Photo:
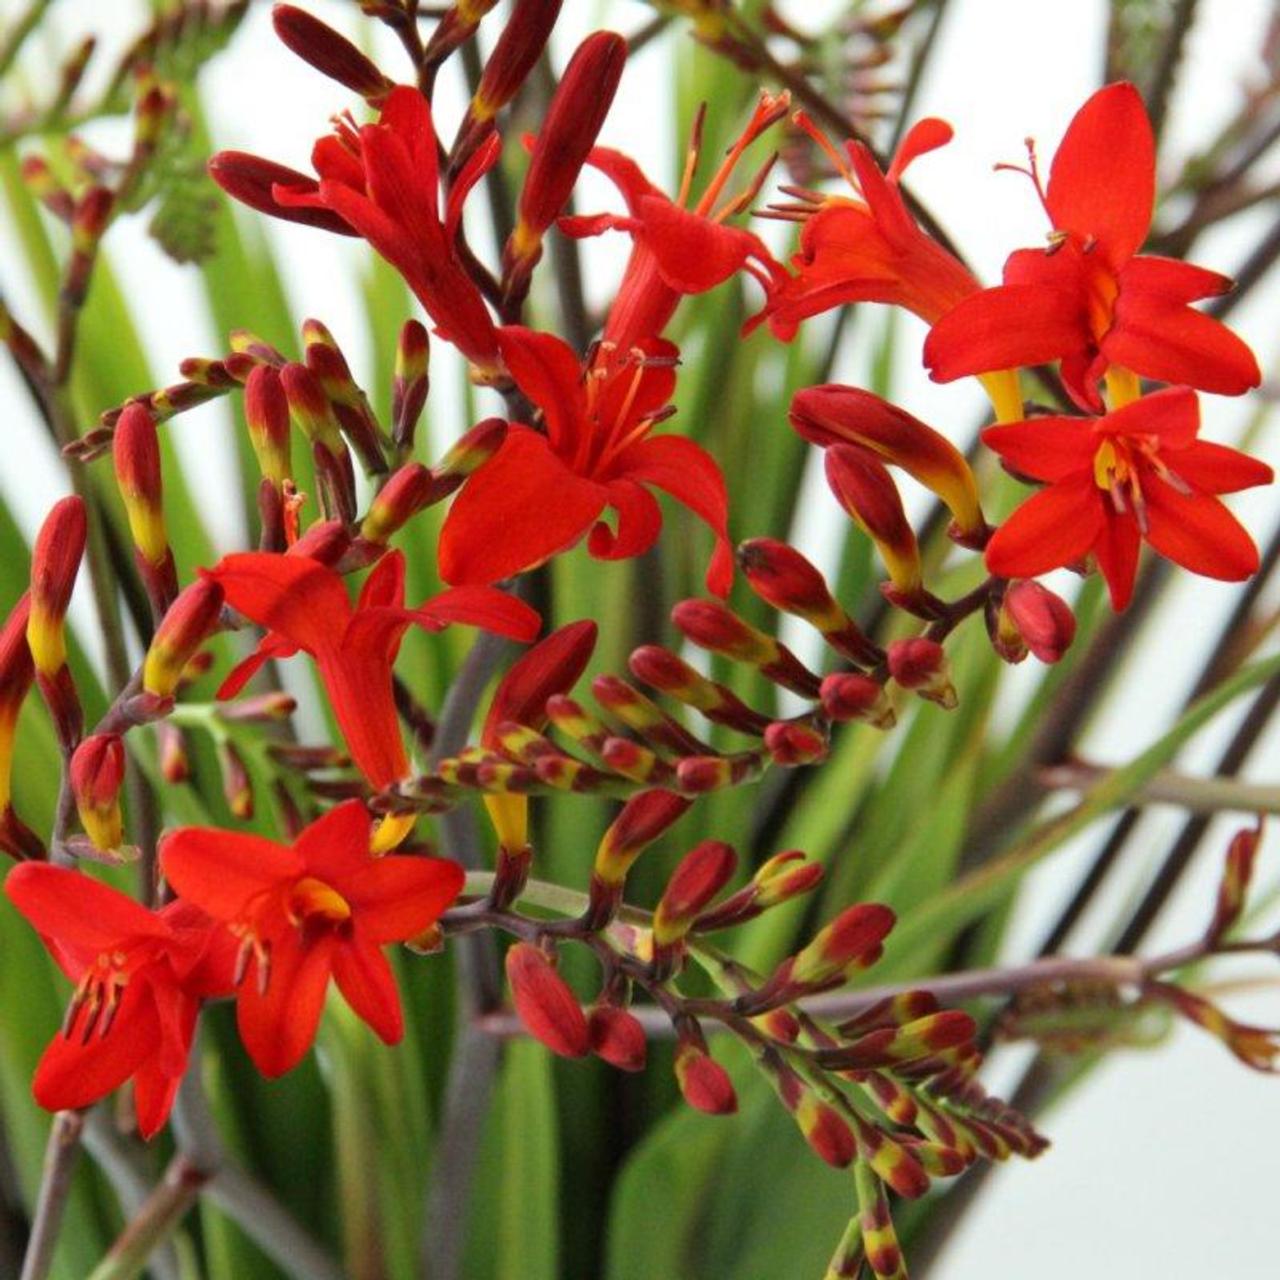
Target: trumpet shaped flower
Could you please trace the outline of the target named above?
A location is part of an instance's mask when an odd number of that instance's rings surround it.
[[[705,450],[688,438],[650,433],[665,416],[674,384],[675,346],[655,337],[639,342],[623,360],[609,343],[600,343],[584,370],[569,345],[551,335],[513,326],[500,330],[501,354],[517,385],[543,414],[545,435],[525,425],[513,425],[497,455],[470,479],[447,515],[438,548],[443,579],[454,584],[486,584],[537,565],[588,535],[588,551],[599,559],[622,559],[642,554],[655,543],[661,528],[661,511],[649,488],[662,489],[702,519],[715,533],[716,546],[707,575],[708,589],[726,595],[732,580],[732,556],[727,534],[727,493],[719,466]],[[618,513],[616,530],[599,518],[607,507]]]
[[[440,336],[454,345],[486,375],[497,371],[496,328],[476,285],[466,273],[455,245],[466,195],[498,158],[497,135],[479,149],[451,187],[442,217],[440,209],[437,138],[428,101],[414,88],[398,85],[387,96],[377,123],[360,126],[340,117],[334,133],[318,140],[311,156],[316,179],[238,152],[221,152],[210,160],[210,173],[229,194],[256,209],[278,217],[362,237],[401,274],[433,320]]]
[[[1017,473],[1046,483],[1046,487],[1022,504],[998,530],[986,547],[986,563],[993,575],[1023,579],[1093,556],[1106,580],[1114,609],[1126,608],[1132,593],[1141,541],[1145,540],[1160,554],[1197,574],[1229,581],[1244,580],[1256,571],[1260,560],[1253,540],[1217,496],[1271,482],[1272,468],[1233,449],[1198,439],[1200,409],[1193,390],[1178,386],[1149,395],[1099,418],[1051,417],[986,429],[982,438]]]
[[[132,1078],[139,1131],[147,1138],[162,1128],[185,1070],[201,1000],[231,992],[235,951],[232,937],[196,907],[180,901],[155,912],[85,874],[37,861],[17,865],[4,883],[8,896],[41,936],[57,964],[76,986],[61,1029],[43,1053],[32,1086],[37,1101],[49,1110],[84,1108]]]
[[[444,591],[413,610],[404,606],[405,560],[401,551],[388,552],[368,576],[353,609],[340,575],[316,561],[302,555],[253,552],[228,555],[205,575],[223,587],[228,605],[268,630],[254,653],[231,672],[219,691],[219,697],[232,698],[268,659],[289,657],[301,650],[313,656],[352,758],[373,787],[381,789],[405,777],[409,765],[399,730],[393,692],[392,667],[405,631],[414,624],[435,632],[454,622],[473,625],[522,642],[534,638],[540,617],[528,605],[490,586],[466,586]]]
[[[296,1066],[313,1042],[331,977],[353,1010],[389,1045],[403,1036],[403,1017],[394,977],[382,947],[411,938],[431,926],[461,891],[464,875],[458,864],[438,858],[371,854],[371,819],[361,802],[344,802],[304,829],[293,846],[283,846],[257,836],[209,828],[183,828],[170,833],[160,845],[161,865],[166,878],[181,897],[226,924],[240,945],[236,965],[237,1019],[242,1040],[258,1069],[272,1078]]]
[[[1027,170],[1052,225],[1047,250],[1018,250],[1006,262],[1003,284],[963,300],[934,326],[925,344],[925,359],[935,380],[944,382],[967,374],[1060,361],[1063,381],[1076,402],[1093,413],[1103,409],[1097,383],[1111,369],[1233,396],[1258,385],[1260,373],[1252,351],[1224,325],[1189,304],[1230,290],[1230,279],[1186,262],[1137,254],[1150,228],[1155,192],[1155,141],[1144,105],[1134,86],[1120,81],[1096,92],[1074,117],[1052,161],[1047,187],[1042,189],[1033,153]]]

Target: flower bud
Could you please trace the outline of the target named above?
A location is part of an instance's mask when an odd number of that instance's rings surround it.
[[[275,217],[345,235],[353,236],[357,234],[345,220],[328,209],[278,204],[272,190],[277,186],[316,191],[319,186],[315,178],[252,154],[231,150],[217,153],[209,159],[207,172],[226,193],[250,208]]]
[[[799,721],[776,721],[769,725],[764,734],[764,744],[774,763],[782,767],[794,767],[812,764],[824,758],[828,752],[829,744],[825,734],[812,724]]]
[[[630,1072],[638,1072],[644,1068],[647,1056],[647,1040],[644,1027],[635,1016],[620,1006],[600,1003],[591,1010],[587,1019],[590,1049],[596,1055],[618,1069]]]
[[[895,712],[881,683],[871,677],[857,673],[833,673],[822,680],[820,695],[823,710],[830,719],[837,722],[864,720],[881,729],[891,729],[896,722]]]
[[[923,636],[892,641],[887,651],[888,666],[893,679],[900,685],[949,710],[957,707],[958,697],[950,676],[949,665],[942,644]]]
[[[776,609],[803,619],[819,630],[834,649],[861,665],[874,666],[882,656],[832,596],[822,575],[800,552],[786,544],[770,538],[755,538],[741,544],[738,549],[738,560],[754,592]]]
[[[655,948],[670,947],[685,937],[700,914],[732,878],[738,859],[731,846],[720,841],[706,840],[694,847],[680,862],[668,882],[654,914],[653,937]]]
[[[829,384],[802,389],[793,399],[789,417],[793,429],[804,438],[823,447],[841,443],[857,445],[902,468],[938,496],[952,512],[961,541],[980,546],[987,532],[972,471],[961,452],[938,432],[873,393],[853,387]]]
[[[360,50],[343,36],[305,11],[288,4],[278,4],[273,8],[272,19],[276,34],[290,50],[317,70],[364,98],[371,106],[378,107],[394,86]]]
[[[185,736],[183,730],[168,720],[159,720],[155,725],[161,774],[165,781],[175,785],[186,781],[190,776],[190,763]]]
[[[661,789],[645,791],[631,797],[605,833],[598,848],[593,869],[592,888],[597,884],[619,889],[631,867],[642,851],[657,839],[684,814],[691,804],[689,799]]]
[[[354,519],[356,508],[355,483],[353,464],[331,404],[318,378],[304,364],[288,363],[280,370],[280,380],[284,390],[292,420],[310,441],[327,516],[348,522]]]
[[[1061,597],[1032,579],[1013,583],[1005,593],[1001,612],[1009,621],[1032,654],[1043,663],[1052,664],[1060,660],[1072,643],[1076,628],[1076,620],[1069,606]]]
[[[446,453],[432,470],[439,479],[456,479],[460,481],[473,473],[496,454],[504,442],[508,431],[508,424],[501,418],[490,418],[483,421],[465,433]]]
[[[1261,818],[1257,826],[1240,830],[1234,835],[1228,848],[1213,915],[1206,937],[1211,943],[1219,940],[1234,926],[1242,913],[1262,835]]]
[[[27,638],[37,673],[46,677],[53,677],[66,663],[64,620],[87,540],[87,518],[84,503],[78,496],[61,499],[49,512],[36,538],[32,556],[30,607]]]
[[[144,661],[143,672],[143,687],[146,692],[160,698],[171,697],[177,688],[187,664],[217,627],[224,599],[223,587],[211,579],[201,578],[181,592],[164,616],[156,630]]]
[[[707,600],[685,600],[675,606],[671,615],[673,623],[693,643],[706,650],[755,667],[768,679],[805,697],[816,697],[819,685],[818,677],[806,669],[786,647],[753,626],[720,602]]]
[[[428,331],[419,321],[411,319],[405,323],[400,332],[395,359],[392,408],[392,438],[396,448],[405,453],[412,448],[415,431],[428,395],[429,385],[429,342]]]
[[[121,494],[135,547],[136,559],[156,617],[161,617],[177,594],[178,587],[175,567],[168,540],[163,505],[163,488],[159,440],[155,424],[147,409],[131,403],[122,412],[114,432],[113,457],[118,487]]]
[[[634,650],[629,659],[629,666],[633,674],[647,685],[699,710],[708,720],[754,736],[762,734],[769,724],[768,718],[753,710],[724,685],[708,679],[669,650],[657,645],[646,645]]]
[[[395,471],[374,497],[360,528],[360,536],[370,542],[383,546],[415,514],[436,501],[437,481],[428,468],[416,461],[411,461]]]
[[[883,941],[895,924],[895,915],[889,908],[880,904],[870,903],[850,906],[815,935],[811,942],[790,960],[783,962],[789,981],[802,988],[811,989],[842,982],[854,970],[868,967],[880,956]]]
[[[302,327],[306,366],[318,380],[342,432],[360,458],[366,474],[379,475],[386,472],[387,466],[380,437],[381,432],[364,391],[354,380],[345,357],[329,330],[319,320],[307,319]]]
[[[814,1152],[827,1163],[837,1168],[846,1168],[857,1155],[857,1145],[851,1126],[835,1108],[818,1097],[809,1085],[775,1053],[767,1051],[761,1057],[761,1065],[787,1111],[792,1115],[805,1140]]]
[[[537,946],[524,942],[517,942],[506,952],[505,967],[517,1014],[529,1032],[555,1053],[568,1057],[583,1057],[590,1049],[590,1037],[586,1018],[574,993],[559,975],[550,960]]]
[[[888,570],[895,593],[899,598],[910,599],[919,597],[923,590],[922,566],[916,537],[907,519],[898,490],[887,469],[870,450],[839,444],[827,450],[824,462],[828,484],[842,507],[874,542]]]
[[[738,1104],[735,1090],[726,1070],[713,1059],[701,1045],[686,1040],[677,1047],[674,1066],[678,1085],[687,1103],[696,1109],[708,1114],[731,1114],[736,1112]]]
[[[522,298],[527,291],[530,276],[542,253],[542,237],[565,206],[615,96],[627,55],[626,41],[614,32],[598,31],[587,37],[578,47],[561,77],[536,140],[518,204],[516,225],[503,251],[504,284],[508,298]]]
[[[244,386],[244,410],[250,441],[263,476],[278,490],[292,474],[290,451],[290,421],[289,404],[277,369],[267,364],[255,365]]]
[[[250,821],[254,815],[255,801],[252,782],[242,754],[231,740],[223,740],[216,745],[224,797],[233,818],[239,821]]]
[[[12,767],[17,724],[22,705],[34,679],[35,673],[27,638],[30,596],[23,594],[0,629],[0,850],[16,858],[41,857],[44,851],[41,842],[19,819],[11,804]]]
[[[119,795],[125,776],[125,754],[122,739],[116,734],[93,734],[83,740],[72,755],[69,771],[69,782],[82,826],[96,850],[107,851],[118,849],[123,844],[123,826]]]

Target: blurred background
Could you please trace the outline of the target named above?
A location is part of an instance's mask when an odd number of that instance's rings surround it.
[[[1150,1049],[1120,1048],[1087,1073],[1040,1122],[1054,1146],[1034,1167],[1017,1162],[995,1171],[927,1270],[941,1280],[1220,1275],[1256,1280],[1276,1274],[1268,1213],[1280,1173],[1280,1083],[1245,1069],[1208,1036],[1178,1025]],[[992,170],[997,161],[1021,162],[1030,135],[1046,165],[1072,113],[1102,80],[1113,9],[1130,9],[1157,23],[1194,9],[1161,144],[1161,182],[1174,186],[1247,100],[1276,81],[1278,7],[1270,0],[1108,5],[1104,0],[948,0],[935,26],[930,4],[903,26],[903,59],[928,30],[934,44],[914,92],[910,116],[941,115],[955,126],[955,142],[912,167],[910,181],[986,282],[994,281],[1009,250],[1043,241],[1043,214],[1026,179]],[[363,244],[235,211],[248,256],[237,264],[177,265],[147,233],[145,217],[121,221],[107,240],[111,268],[153,381],[123,395],[176,380],[180,359],[225,351],[224,318],[262,313],[256,255],[270,254],[294,321],[318,315],[337,336],[361,385],[385,389],[391,375],[377,321],[392,331],[409,311],[369,316],[385,274]],[[1173,722],[1240,589],[1177,573],[1116,659],[1105,699],[1076,744],[1083,758],[1105,764],[1127,761]],[[199,93],[212,146],[250,150],[305,170],[311,142],[349,102],[343,91],[290,55],[272,36],[268,4],[254,4],[225,49],[199,71]],[[720,84],[682,22],[674,22],[633,57],[601,141],[632,154],[661,187],[674,188],[692,101],[701,86]],[[866,308],[837,340],[831,380],[875,386],[964,445],[981,422],[983,402],[975,386],[930,384],[918,363],[923,327],[910,317]],[[766,1171],[747,1177],[742,1146],[722,1153],[725,1187],[708,1229],[734,1260],[713,1273],[743,1280],[788,1280],[813,1274],[786,1256],[824,1256],[830,1243],[756,1248],[771,1233],[794,1239],[777,1221],[810,1191],[772,1195]],[[64,471],[10,362],[0,362],[0,495],[28,540],[52,500],[68,490]],[[1261,393],[1235,402],[1205,397],[1204,435],[1280,462],[1272,411],[1280,340],[1280,271],[1271,271],[1231,314],[1231,325],[1254,346],[1268,381]],[[245,545],[231,410],[217,403],[179,419],[170,434],[218,553]],[[42,82],[85,32],[98,34],[103,68],[150,19],[142,0],[56,0],[5,89],[9,106],[46,95]],[[1182,826],[1176,810],[1147,807],[1116,868],[1067,944],[1080,955],[1109,947]],[[1057,851],[1021,883],[996,952],[1010,962],[1032,955],[1108,833],[1105,823]],[[1238,818],[1217,819],[1143,946],[1170,948],[1197,934],[1209,912],[1224,845]],[[2,151],[7,199],[0,202],[0,288],[13,311],[40,334],[47,311],[15,200],[11,142]],[[820,566],[839,572],[847,526],[809,458],[786,531]],[[1220,222],[1196,240],[1193,259],[1232,276],[1276,225],[1280,204],[1272,197]],[[558,69],[584,33],[603,25],[630,34],[647,27],[655,10],[637,0],[568,0],[551,51]],[[435,452],[488,409],[467,400],[457,366],[442,344],[433,344],[430,438]],[[627,242],[606,236],[583,245],[588,301],[605,304],[619,277]],[[1044,676],[1031,662],[988,686],[994,725],[1014,726]],[[401,53],[343,0],[302,0],[306,8],[375,49],[393,75]],[[734,538],[763,532],[751,456],[729,460]],[[746,414],[752,433],[787,433],[777,365],[756,365],[760,407]],[[1178,768],[1208,774],[1245,713],[1236,706],[1187,747]],[[1274,488],[1233,498],[1232,505],[1263,546],[1280,525]],[[1280,736],[1272,725],[1245,761],[1243,778],[1280,786]],[[985,1077],[996,1092],[1018,1082],[1034,1051],[1016,1046],[996,1050]],[[852,6],[808,0],[776,6],[802,29],[818,30]],[[1280,1021],[1280,1000],[1272,984],[1233,1000],[1232,1010],[1261,1023]],[[808,1160],[785,1160],[784,1170],[826,1203],[840,1178]],[[1275,902],[1280,838],[1269,833],[1261,853],[1259,901]],[[451,63],[438,91],[439,115],[459,119],[468,91]],[[617,193],[590,173],[578,188],[578,210],[617,209]],[[108,119],[90,123],[83,135],[105,149],[127,146],[128,122]],[[740,117],[741,97],[710,96],[718,138]],[[868,849],[855,826],[838,855],[845,860],[889,857],[898,845]],[[74,605],[89,662],[101,665],[84,591]],[[307,729],[323,726],[311,689],[289,671]],[[709,340],[691,320],[683,362],[694,370]],[[1280,182],[1280,148],[1253,171],[1259,189]],[[562,1124],[575,1105],[573,1065],[558,1083]],[[808,323],[803,341],[814,347],[833,340],[827,317]],[[801,629],[784,627],[783,637],[802,654],[816,652]],[[1162,208],[1160,225],[1175,226],[1184,209],[1177,195]],[[755,1112],[730,1120],[695,1119],[752,1133]],[[626,598],[611,587],[601,616],[607,627]],[[762,233],[782,252],[789,228],[761,224]],[[26,5],[0,0],[0,28]],[[1258,615],[1280,606],[1280,593],[1268,585]],[[663,1201],[656,1197],[648,1230],[661,1234]],[[472,242],[493,261],[479,216]],[[208,272],[221,270],[222,296],[212,300]],[[872,134],[885,145],[891,125],[869,121]],[[1064,574],[1052,585],[1074,595],[1079,582]],[[534,295],[544,323],[555,324],[545,296]],[[722,436],[744,452],[756,436]],[[913,514],[927,507],[919,492],[908,494]],[[641,1275],[613,1261],[610,1277]],[[559,1211],[573,1217],[572,1187]],[[678,1183],[680,1164],[662,1165]]]

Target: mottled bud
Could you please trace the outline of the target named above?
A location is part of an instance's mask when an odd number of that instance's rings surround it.
[[[916,537],[907,519],[897,487],[887,469],[871,451],[843,444],[826,450],[825,468],[828,484],[843,508],[875,543],[888,570],[896,597],[905,601],[919,597],[923,590],[922,567]]]
[[[812,764],[824,758],[829,750],[828,738],[813,724],[800,721],[775,721],[768,726],[764,734],[764,744],[775,764],[784,767],[794,767]]]
[[[125,507],[141,573],[156,616],[162,616],[177,594],[177,577],[169,545],[163,506],[163,489],[160,448],[156,426],[147,410],[135,404],[124,407],[116,426],[113,445],[113,458],[118,487]]]
[[[125,754],[122,739],[113,734],[93,734],[82,741],[72,756],[69,771],[69,781],[81,823],[92,844],[100,851],[117,850],[123,844],[123,827],[119,796],[125,774]]]
[[[278,490],[292,474],[290,450],[291,437],[289,404],[278,370],[266,363],[254,366],[244,386],[244,410],[250,441],[263,476]]]
[[[926,637],[919,636],[895,641],[888,646],[887,659],[891,676],[898,684],[947,709],[954,709],[958,703],[957,693],[951,680],[949,665],[942,645]]]
[[[653,935],[655,947],[668,947],[685,937],[699,916],[733,876],[738,859],[731,846],[720,841],[706,840],[694,847],[680,862],[668,882],[654,914]]]
[[[11,782],[17,724],[22,705],[34,680],[35,672],[27,639],[30,599],[25,593],[19,600],[0,629],[0,850],[16,858],[43,856],[43,847],[40,841],[19,819],[11,804]]]
[[[674,624],[691,642],[706,650],[755,667],[768,679],[805,697],[817,697],[819,678],[802,665],[787,648],[741,618],[726,606],[717,601],[691,599],[680,602],[673,608],[671,616]]]
[[[87,518],[84,503],[79,497],[71,496],[57,502],[47,516],[36,538],[32,555],[30,606],[27,639],[37,672],[51,677],[66,664],[64,620],[87,540]]]
[[[399,468],[387,481],[373,498],[360,529],[360,536],[370,542],[383,545],[415,514],[437,500],[438,482],[429,469],[419,462],[412,461]]]
[[[416,428],[428,395],[430,350],[428,332],[419,321],[411,319],[401,329],[397,346],[394,374],[392,409],[392,439],[397,448],[404,452],[412,448]]]
[[[187,664],[217,627],[224,599],[223,588],[212,579],[201,578],[181,592],[164,616],[156,630],[144,662],[143,673],[143,686],[147,693],[163,698],[171,697],[177,688]]]
[[[635,860],[645,848],[660,837],[690,806],[691,800],[668,791],[655,789],[632,796],[607,830],[598,848],[593,870],[593,889],[597,881],[608,887],[620,887]]]
[[[896,715],[881,683],[871,677],[857,673],[833,673],[822,680],[820,696],[824,712],[832,721],[864,720],[882,729],[892,728],[896,722]]]

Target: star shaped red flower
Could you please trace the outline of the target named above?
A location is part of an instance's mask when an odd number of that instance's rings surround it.
[[[224,588],[227,605],[268,630],[253,654],[231,672],[218,692],[223,699],[234,696],[267,659],[288,657],[302,650],[313,656],[353,760],[374,788],[382,789],[403,778],[409,769],[394,702],[392,669],[404,632],[413,624],[435,632],[454,622],[472,625],[521,641],[532,640],[540,624],[539,616],[528,604],[489,586],[466,586],[444,591],[413,610],[404,607],[405,559],[397,549],[384,555],[364,583],[354,609],[339,574],[303,555],[253,552],[228,555],[204,574]]]
[[[1043,417],[1022,423],[989,427],[981,437],[1015,473],[1046,483],[1046,487],[1022,504],[991,538],[985,553],[989,572],[1005,578],[1029,578],[1093,555],[1107,582],[1115,609],[1124,609],[1131,598],[1141,541],[1194,573],[1230,581],[1246,579],[1258,569],[1259,557],[1253,540],[1217,496],[1272,482],[1272,468],[1231,448],[1198,439],[1200,408],[1191,388],[1177,387],[1150,394],[1116,411],[1097,418]]]
[[[41,936],[57,964],[76,986],[61,1029],[43,1053],[34,1077],[33,1092],[38,1104],[50,1110],[85,1108],[132,1078],[139,1132],[149,1138],[163,1126],[185,1070],[201,1000],[231,992],[235,950],[231,936],[195,906],[177,902],[155,912],[85,874],[37,861],[15,866],[4,883],[8,896]]]
[[[1017,250],[1006,262],[1003,285],[973,294],[936,322],[925,343],[925,361],[937,382],[999,369],[1060,361],[1063,380],[1076,402],[1092,412],[1102,411],[1098,382],[1112,366],[1158,381],[1183,384],[1211,392],[1236,395],[1258,385],[1261,375],[1251,350],[1223,324],[1188,304],[1227,292],[1232,282],[1222,275],[1174,259],[1136,254],[1149,232],[1155,195],[1155,143],[1146,110],[1135,87],[1122,81],[1096,92],[1074,117],[1052,162],[1047,188],[1041,191],[1034,158],[1028,170],[1053,227],[1048,250]]]
[[[413,937],[435,922],[461,891],[465,875],[457,864],[440,858],[370,854],[371,820],[362,803],[345,801],[305,829],[290,847],[260,837],[210,828],[183,828],[168,834],[160,845],[160,861],[166,879],[181,897],[227,925],[240,944],[237,968],[237,1019],[241,1037],[253,1061],[266,1076],[276,1077],[294,1068],[313,1043],[331,977],[352,1009],[389,1045],[403,1036],[403,1017],[394,977],[382,948]]]
[[[597,558],[618,559],[640,555],[653,545],[661,529],[661,511],[649,487],[664,490],[709,525],[717,539],[707,578],[708,588],[723,597],[732,580],[732,554],[727,534],[727,494],[719,465],[703,448],[685,437],[651,434],[652,427],[666,416],[675,380],[676,347],[662,339],[648,338],[623,354],[602,342],[584,369],[569,345],[551,335],[513,326],[500,330],[501,354],[517,385],[542,412],[546,434],[513,424],[500,451],[469,480],[446,517],[439,544],[440,572],[446,581],[457,584],[489,583],[537,565],[588,535],[588,550]],[[599,519],[607,507],[618,513],[616,531]]]

